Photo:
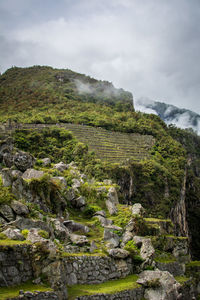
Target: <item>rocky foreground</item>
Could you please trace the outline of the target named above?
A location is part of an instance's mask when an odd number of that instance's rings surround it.
[[[62,162],[53,165],[48,157],[39,162],[30,154],[13,147],[12,140],[8,139],[0,144],[0,159],[2,163],[1,175],[0,214],[0,299],[7,299],[99,299],[147,299],[151,300],[196,299],[200,293],[199,270],[200,262],[191,262],[187,237],[175,236],[174,228],[171,220],[149,218],[139,202],[132,205],[120,205],[117,191],[118,187],[109,180],[98,182],[93,178],[89,178],[79,170],[75,163],[66,164]]]

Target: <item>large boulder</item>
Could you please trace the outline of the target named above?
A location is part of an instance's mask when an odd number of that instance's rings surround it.
[[[12,185],[12,181],[13,181],[11,170],[8,168],[4,168],[4,170],[3,168],[1,172],[2,176],[2,182],[4,187],[8,187]]]
[[[11,228],[7,228],[7,229],[2,232],[2,233],[6,235],[7,237],[8,238],[12,240],[18,240],[22,241],[26,239],[24,237],[21,233],[19,229],[13,228],[15,229]]]
[[[89,242],[86,236],[82,235],[72,234],[70,234],[70,238],[71,242],[77,245],[82,246],[88,243]]]
[[[41,178],[44,174],[44,172],[43,171],[39,171],[34,169],[28,169],[23,173],[22,178],[28,180],[33,179],[37,179]]]
[[[70,201],[72,202],[70,202],[73,207],[78,209],[82,209],[86,206],[86,202],[84,197],[82,196],[78,196],[80,197],[74,198]]]
[[[107,195],[106,206],[110,214],[112,215],[116,214],[118,210],[117,209],[117,204],[119,204],[118,197],[116,190],[114,187],[111,187],[109,190]]]
[[[121,246],[124,247],[128,241],[132,240],[133,238],[133,233],[129,231],[125,231],[122,237],[122,241]]]
[[[24,204],[18,201],[15,201],[15,200],[11,202],[11,206],[12,210],[16,213],[14,214],[20,215],[24,215],[24,216],[28,214],[29,212],[29,211],[28,207]]]
[[[2,205],[0,207],[0,212],[2,217],[8,222],[14,221],[15,220],[15,216],[11,208],[11,207],[6,204]]]
[[[35,161],[34,157],[30,154],[22,151],[18,151],[14,156],[13,160],[14,164],[18,170],[24,172],[28,169],[32,168],[35,162]]]
[[[132,214],[134,215],[143,216],[145,214],[145,210],[140,203],[135,203],[132,207]]]
[[[89,232],[91,230],[86,226],[81,224],[73,221],[74,220],[66,220],[68,221],[64,221],[63,223],[69,231],[74,232],[79,231],[85,233],[85,234]]]
[[[42,159],[41,159],[43,166],[46,167],[51,165],[51,159],[49,158],[44,158]]]
[[[52,219],[51,222],[53,226],[54,230],[55,237],[60,240],[66,240],[69,234],[67,229],[66,226],[64,226],[60,220],[56,219]]]
[[[58,170],[58,171],[62,172],[68,168],[68,167],[65,163],[61,162],[58,163],[53,166],[53,168]]]
[[[3,154],[3,162],[6,167],[11,168],[13,165],[13,158],[14,158],[12,153],[8,152],[7,152]]]
[[[110,249],[108,252],[111,257],[120,259],[124,259],[128,257],[129,256],[129,252],[123,249],[119,248],[114,248],[116,249]]]
[[[0,162],[4,161],[3,160],[3,156],[7,153],[12,153],[13,149],[13,142],[12,138],[7,138],[6,140],[0,141]]]
[[[140,255],[143,260],[144,260],[144,264],[151,264],[153,261],[154,256],[155,252],[155,250],[152,245],[151,240],[150,238],[141,237],[137,236],[134,236],[133,239],[137,246],[138,247],[140,248]]]
[[[119,246],[120,240],[119,236],[111,230],[107,228],[105,228],[104,231],[104,239],[107,243],[108,241],[109,246],[112,248],[117,248]]]
[[[40,220],[35,220],[27,218],[22,217],[18,217],[18,219],[13,222],[12,221],[12,225],[22,230],[25,229],[32,229],[32,228],[45,230],[46,231],[53,237],[54,237],[53,230],[52,226],[49,224]]]
[[[145,271],[140,274],[137,283],[141,284],[145,289],[144,298],[148,300],[168,300],[181,299],[180,296],[180,285],[170,273],[166,271],[161,271],[157,270],[155,271]]]

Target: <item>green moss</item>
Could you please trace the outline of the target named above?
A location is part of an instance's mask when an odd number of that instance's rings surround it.
[[[19,245],[30,244],[30,242],[28,241],[21,241],[6,239],[2,240],[0,240],[0,246],[12,246]]]
[[[140,287],[140,285],[136,283],[136,282],[138,278],[136,275],[131,275],[119,280],[108,281],[104,283],[100,284],[90,285],[76,285],[69,287],[68,286],[68,290],[69,300],[73,300],[77,297],[85,295],[93,295],[102,293],[109,294],[115,294],[115,293],[127,290],[135,289]]]
[[[23,229],[21,232],[24,237],[27,238],[29,231],[28,229]]]
[[[53,290],[49,287],[45,285],[35,285],[30,282],[28,282],[18,286],[4,287],[0,287],[0,298],[1,300],[5,300],[9,298],[13,298],[18,296],[19,295],[19,291],[22,290],[25,292],[28,291],[32,292],[37,291],[45,292],[46,291],[51,291]]]
[[[49,233],[47,231],[43,230],[39,230],[38,233],[40,236],[46,239],[50,238],[49,237]]]
[[[8,238],[7,237],[4,233],[0,233],[0,240],[4,240]]]
[[[187,264],[187,267],[200,267],[200,261],[191,261],[191,262]]]
[[[63,252],[62,255],[62,257],[74,257],[81,256],[79,257],[85,256],[92,257],[107,256],[103,253],[85,253],[81,252],[77,253],[73,253]]]
[[[177,276],[175,277],[176,281],[177,281],[181,284],[182,284],[188,281],[189,280],[191,279],[185,276]]]
[[[127,225],[130,220],[132,215],[131,208],[130,206],[124,205],[120,205],[120,203],[117,207],[118,211],[116,215],[113,216],[109,216],[109,219],[113,220],[113,221],[115,225],[123,228]]]

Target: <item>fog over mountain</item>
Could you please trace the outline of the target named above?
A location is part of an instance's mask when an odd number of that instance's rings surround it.
[[[167,125],[172,124],[176,125],[177,127],[184,128],[191,128],[198,134],[200,134],[200,115],[190,110],[185,109],[176,107],[176,106],[160,102],[154,101],[146,97],[138,98],[135,102],[135,109],[146,113],[152,113],[158,115],[163,120],[164,120]]]

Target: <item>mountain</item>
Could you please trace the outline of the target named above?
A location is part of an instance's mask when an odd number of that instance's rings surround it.
[[[67,69],[54,69],[50,67],[35,66],[28,68],[12,68],[0,76],[0,251],[1,255],[0,298],[5,299],[68,299],[100,299],[96,292],[101,290],[106,299],[136,299],[154,299],[146,293],[156,293],[156,299],[169,299],[169,288],[171,299],[181,298],[190,299],[198,294],[199,272],[200,262],[191,259],[200,260],[200,137],[191,131],[169,126],[157,115],[134,111],[132,94],[122,89],[116,89],[111,83],[94,79]],[[165,115],[166,108],[161,105],[160,114]],[[172,276],[179,276],[180,286]],[[94,284],[92,290],[84,284]],[[13,291],[9,286],[18,284]],[[102,291],[100,283],[106,282]],[[142,272],[139,281],[136,274]],[[35,296],[30,289],[39,293]],[[123,281],[122,277],[132,275]],[[28,284],[21,284],[29,279]],[[35,287],[31,282],[39,284]],[[116,279],[115,284],[110,279]],[[151,105],[148,110],[153,111]]]
[[[160,102],[155,101],[142,97],[144,98],[139,98],[136,102],[136,109],[137,109],[141,111],[149,113],[153,113],[159,116],[167,125],[172,124],[176,125],[177,127],[185,129],[186,128],[190,128],[196,132],[196,133],[200,134],[200,115],[192,111],[186,109],[182,109],[177,107],[173,105],[167,104]]]

